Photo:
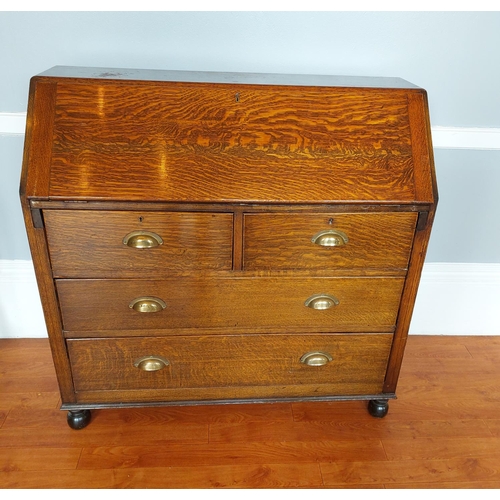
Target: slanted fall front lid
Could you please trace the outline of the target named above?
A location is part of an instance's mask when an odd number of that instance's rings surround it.
[[[307,85],[295,76],[288,85],[285,76],[256,79],[237,75],[203,78],[203,74],[192,73],[197,77],[175,79],[175,72],[165,72],[165,79],[144,80],[134,73],[134,78],[113,77],[112,73],[76,72],[61,71],[35,77],[32,82],[27,139],[30,163],[27,196],[51,199],[68,199],[183,202],[292,203],[364,202],[383,203],[430,203],[434,202],[432,158],[425,91],[408,84],[389,87],[395,79],[354,79],[351,85],[348,79],[306,78]]]

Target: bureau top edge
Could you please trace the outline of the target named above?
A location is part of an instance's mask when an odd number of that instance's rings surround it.
[[[420,89],[422,88],[398,77],[362,76],[294,74],[234,72],[195,71],[146,69],[88,67],[70,66],[55,66],[35,76],[34,78],[56,78],[128,81],[143,81],[222,84],[237,84],[283,86],[352,87],[356,88],[399,89]]]

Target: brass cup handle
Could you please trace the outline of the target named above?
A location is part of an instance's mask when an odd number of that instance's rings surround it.
[[[154,371],[158,371],[166,367],[170,364],[168,360],[160,356],[156,356],[148,355],[149,356],[144,356],[135,360],[133,364],[137,368],[144,371],[150,372]]]
[[[141,249],[147,249],[151,248],[156,247],[163,244],[162,238],[157,234],[152,232],[144,231],[133,231],[125,236],[123,239],[123,244],[132,248]]]
[[[316,367],[325,365],[333,360],[332,356],[328,353],[324,352],[318,352],[310,352],[306,353],[300,358],[300,362],[308,366]]]
[[[342,246],[348,243],[349,240],[347,235],[343,232],[338,230],[325,230],[318,233],[312,237],[311,241],[316,244],[321,246],[328,247],[335,247]]]
[[[166,304],[163,300],[156,297],[140,297],[135,299],[130,302],[129,307],[134,310],[141,313],[154,313],[159,312],[166,308]]]
[[[335,297],[331,295],[325,294],[317,294],[319,295],[314,295],[310,297],[305,301],[304,305],[310,308],[317,310],[325,310],[335,306],[339,305],[340,301]]]

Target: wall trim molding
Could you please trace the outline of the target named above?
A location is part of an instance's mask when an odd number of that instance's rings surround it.
[[[466,149],[489,150],[500,150],[500,128],[482,128],[432,126],[433,147],[436,149]],[[24,135],[25,131],[26,113],[18,113],[0,112],[0,135],[15,136]]]
[[[410,334],[453,335],[500,335],[500,315],[497,310],[500,299],[500,263],[485,264],[477,263],[426,263],[424,267],[410,330]],[[32,261],[0,260],[0,338],[42,338],[47,337]],[[29,313],[22,305],[29,304]]]
[[[418,293],[413,317],[410,329],[410,334],[469,335],[500,335],[500,316],[498,312],[498,305],[500,301],[500,263],[426,263],[424,267]]]
[[[26,117],[26,113],[18,113],[0,112],[0,135],[6,135],[11,136],[24,135],[25,131]]]
[[[457,127],[450,127],[434,126],[430,129],[432,130],[433,147],[436,149],[465,149],[488,150],[500,150],[500,128],[479,128]]]

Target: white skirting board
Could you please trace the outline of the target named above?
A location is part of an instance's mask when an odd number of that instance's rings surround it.
[[[500,335],[500,264],[458,263],[427,263],[424,268],[409,334],[458,335]],[[47,336],[32,261],[8,260],[0,260],[0,338],[42,338]]]

